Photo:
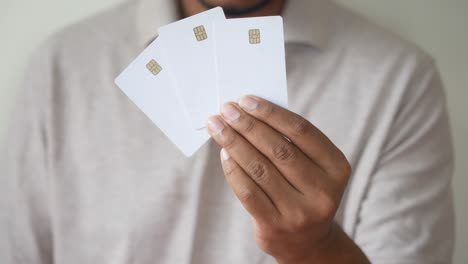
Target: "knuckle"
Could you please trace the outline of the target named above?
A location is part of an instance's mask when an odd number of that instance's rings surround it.
[[[225,133],[224,136],[223,142],[222,146],[227,150],[231,150],[236,143],[237,139],[237,137],[232,133]]]
[[[243,188],[238,191],[238,197],[241,202],[245,204],[249,204],[253,202],[256,199],[257,195],[255,192],[247,188]]]
[[[343,153],[341,156],[335,164],[335,169],[329,173],[332,175],[338,178],[347,182],[352,173],[352,168],[350,163],[349,163]]]
[[[272,150],[272,154],[275,159],[282,161],[287,161],[291,160],[295,158],[297,153],[291,143],[290,143],[285,140],[282,140],[274,146]]]
[[[244,127],[243,131],[245,134],[249,134],[253,132],[256,129],[258,122],[256,119],[252,118],[248,118],[246,121],[245,127]]]
[[[275,107],[270,103],[264,103],[266,104],[262,104],[262,115],[267,119],[274,115]]]
[[[232,164],[232,162],[228,161],[226,162],[225,162],[223,166],[224,172],[226,177],[232,177],[238,173],[239,167]]]
[[[340,167],[341,167],[341,170],[344,175],[348,177],[351,175],[352,171],[352,167],[350,163],[348,161],[344,155],[343,156],[343,161]]]
[[[310,224],[310,218],[306,213],[302,211],[297,211],[299,212],[294,213],[290,221],[289,222],[289,226],[288,224],[289,230],[287,231],[294,232],[302,231],[308,228]]]
[[[288,122],[289,124],[290,132],[295,136],[302,136],[307,134],[311,128],[311,124],[305,119],[297,115],[293,115],[293,116],[289,118]]]
[[[320,199],[320,206],[317,212],[317,221],[321,223],[326,223],[332,221],[338,208],[338,204],[336,203],[334,199],[328,196],[325,196]]]
[[[260,184],[267,184],[270,178],[268,175],[267,169],[265,164],[259,160],[257,159],[253,159],[247,166],[247,170],[249,174],[256,182]]]
[[[347,160],[344,160],[341,165],[340,168],[342,174],[345,179],[348,179],[352,173],[352,168],[350,164]]]

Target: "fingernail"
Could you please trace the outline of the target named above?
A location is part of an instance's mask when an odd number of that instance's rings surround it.
[[[229,158],[230,160],[230,156],[228,152],[223,148],[221,151],[221,159],[224,161],[228,160]]]
[[[223,117],[232,122],[238,120],[240,116],[240,113],[238,109],[231,104],[225,104],[223,107],[221,112],[222,112]]]
[[[224,127],[223,123],[217,117],[213,117],[209,119],[207,123],[208,123],[208,128],[212,135],[217,135],[221,133],[223,131]]]
[[[258,101],[255,99],[249,96],[242,96],[239,101],[239,105],[245,110],[249,112],[253,111],[257,108],[258,104]]]

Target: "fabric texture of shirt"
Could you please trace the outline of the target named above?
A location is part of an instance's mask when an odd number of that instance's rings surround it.
[[[8,207],[1,227],[8,244],[2,263],[204,263],[275,263],[255,245],[250,217],[236,198],[224,178],[219,159],[219,148],[212,140],[191,158],[186,158],[162,133],[114,84],[113,80],[156,35],[158,26],[177,20],[177,9],[173,0],[141,0],[128,2],[56,33],[37,51],[24,78],[24,92],[20,94],[6,148],[1,175],[9,180],[4,191]],[[327,0],[289,0],[284,11],[289,101],[290,109],[305,117],[327,135],[345,154],[353,168],[352,177],[335,219],[374,263],[450,263],[454,240],[454,227],[451,184],[453,153],[444,92],[436,66],[430,56],[406,41]]]

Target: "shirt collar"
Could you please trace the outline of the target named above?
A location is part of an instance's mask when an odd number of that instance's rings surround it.
[[[325,48],[331,32],[330,28],[332,16],[331,1],[327,0],[288,0],[282,15],[284,20],[285,39],[286,43],[300,43],[314,46],[321,49]],[[144,46],[148,45],[158,34],[158,28],[166,24],[176,21],[179,17],[178,7],[175,0],[137,0],[137,8],[136,15],[137,31],[139,39],[139,43]]]

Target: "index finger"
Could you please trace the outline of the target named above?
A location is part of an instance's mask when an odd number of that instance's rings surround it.
[[[344,154],[331,142],[329,138],[325,135],[317,128],[308,121],[299,115],[272,103],[266,100],[256,96],[242,96],[238,104],[248,113],[267,124],[288,138],[300,149],[319,166],[326,171],[332,172],[347,164]]]

